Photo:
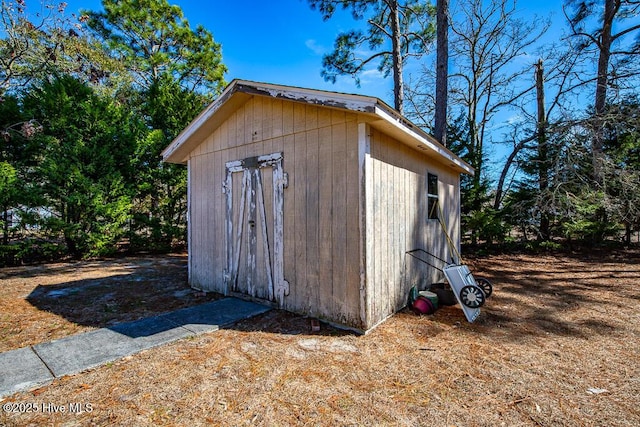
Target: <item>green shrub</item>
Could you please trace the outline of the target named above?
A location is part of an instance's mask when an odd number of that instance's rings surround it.
[[[67,249],[65,245],[57,242],[53,242],[40,239],[26,239],[19,242],[6,245],[0,245],[0,267],[14,266],[33,263],[57,260],[67,255]]]

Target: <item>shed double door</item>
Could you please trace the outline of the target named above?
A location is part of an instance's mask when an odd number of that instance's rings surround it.
[[[284,189],[287,183],[287,177],[282,168],[283,153],[276,153],[268,155],[248,158],[226,163],[226,177],[224,185],[226,196],[226,258],[225,283],[229,294],[238,293],[260,299],[277,302],[282,306],[285,296],[289,294],[288,284],[284,278],[283,246],[284,218]]]

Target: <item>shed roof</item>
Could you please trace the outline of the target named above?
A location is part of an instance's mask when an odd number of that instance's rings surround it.
[[[296,102],[323,106],[329,108],[345,110],[358,113],[365,122],[415,150],[423,153],[440,163],[447,165],[457,172],[473,175],[475,171],[472,167],[441,144],[432,136],[425,132],[378,98],[360,95],[348,94],[264,83],[235,79],[224,89],[221,95],[206,108],[183,130],[161,154],[165,162],[185,164],[191,151],[218,127],[238,108],[253,96],[260,96],[283,99]]]

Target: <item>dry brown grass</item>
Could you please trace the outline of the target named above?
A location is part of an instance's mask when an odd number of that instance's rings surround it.
[[[494,280],[495,290],[477,323],[467,324],[459,307],[442,308],[433,316],[418,317],[407,311],[399,313],[365,336],[357,336],[322,325],[321,333],[310,334],[308,319],[275,310],[228,329],[156,348],[94,370],[57,380],[52,385],[10,397],[7,401],[43,404],[91,403],[93,410],[79,414],[0,414],[0,422],[9,425],[269,425],[322,425],[555,426],[640,426],[637,397],[640,393],[640,253],[624,252],[599,256],[495,256],[471,261],[473,272]],[[602,394],[589,394],[589,388],[607,389]]]

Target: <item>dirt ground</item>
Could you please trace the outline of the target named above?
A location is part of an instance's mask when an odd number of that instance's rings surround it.
[[[51,404],[84,409],[73,413],[8,413],[0,410],[0,425],[116,425],[120,426],[189,425],[254,425],[277,426],[299,425],[502,426],[640,426],[640,290],[640,251],[578,255],[495,255],[468,261],[474,274],[494,281],[494,292],[475,324],[468,324],[458,306],[442,308],[432,316],[417,316],[409,311],[400,312],[363,337],[322,325],[320,333],[310,333],[309,319],[275,310],[226,329],[153,349],[93,370],[60,379],[35,391],[15,394],[1,403],[33,403],[39,409]],[[0,270],[3,351],[120,321],[202,301],[185,286],[184,256],[163,257]],[[84,285],[93,293],[105,287],[101,299],[76,297]],[[136,293],[130,289],[143,283],[150,291]]]

